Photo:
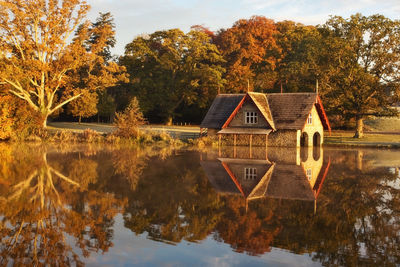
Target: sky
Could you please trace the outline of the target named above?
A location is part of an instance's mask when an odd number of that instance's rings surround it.
[[[276,21],[289,20],[309,25],[323,24],[332,15],[337,15],[347,18],[354,13],[360,13],[364,15],[381,14],[392,19],[400,19],[400,0],[284,0],[87,0],[92,7],[87,18],[94,21],[100,12],[111,12],[115,19],[117,44],[113,51],[114,55],[123,55],[125,45],[132,41],[136,36],[143,34],[150,34],[158,30],[165,30],[175,28],[179,28],[185,32],[189,32],[191,25],[203,25],[214,31],[223,28],[230,28],[234,22],[240,19],[247,19],[254,15],[261,15]]]

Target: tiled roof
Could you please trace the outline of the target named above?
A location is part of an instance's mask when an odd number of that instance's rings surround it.
[[[266,192],[266,197],[286,199],[309,200],[315,200],[315,198],[312,190],[302,167],[298,165],[288,165],[276,164],[274,171],[268,185],[268,188]]]
[[[307,119],[307,117],[317,100],[317,93],[286,93],[284,94],[267,94],[268,101],[269,105],[275,125],[277,129],[294,129],[298,130],[303,128]]]
[[[245,95],[246,94],[219,94],[214,100],[211,106],[202,122],[200,126],[201,128],[205,128],[220,129],[238,105]]]

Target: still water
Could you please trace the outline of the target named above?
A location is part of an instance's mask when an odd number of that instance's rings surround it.
[[[55,147],[0,144],[0,266],[42,265],[61,266],[152,266],[156,265],[167,266],[250,266],[391,265],[400,265],[400,151],[368,149],[295,149],[228,147],[220,151],[211,149],[205,151],[146,148],[137,149],[127,148],[80,146]]]

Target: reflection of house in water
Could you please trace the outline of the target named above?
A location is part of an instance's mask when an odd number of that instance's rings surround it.
[[[204,156],[201,164],[208,178],[215,189],[222,194],[241,194],[246,200],[251,200],[261,198],[266,198],[287,199],[309,201],[316,201],[329,168],[330,162],[324,163],[323,160],[322,148],[307,148],[303,151],[299,149],[277,149],[269,148],[266,152],[264,147],[264,152],[256,153],[256,155],[264,155],[263,159],[253,157],[249,160],[247,152],[241,154],[236,158],[230,157],[232,153],[225,151],[224,156],[219,157],[211,153]],[[236,149],[233,154],[238,155]]]

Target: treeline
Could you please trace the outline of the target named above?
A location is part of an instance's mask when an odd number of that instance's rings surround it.
[[[88,118],[92,121],[111,122],[116,111],[124,110],[133,97],[137,97],[147,120],[154,123],[168,123],[181,122],[200,123],[212,101],[218,93],[239,93],[249,91],[269,93],[274,92],[312,92],[318,90],[333,125],[337,127],[353,127],[357,121],[357,136],[362,136],[363,119],[368,116],[389,116],[397,114],[391,106],[399,101],[400,22],[380,15],[364,16],[358,13],[348,18],[333,16],[322,25],[312,26],[290,21],[277,22],[261,16],[238,20],[229,28],[212,32],[206,26],[194,25],[188,33],[175,29],[165,30],[139,36],[126,46],[124,55],[119,57],[112,56],[110,51],[116,43],[114,19],[110,13],[101,13],[98,19],[91,23],[84,21],[88,6],[81,1],[68,5],[58,6],[46,5],[47,1],[43,0],[21,6],[9,0],[2,2],[0,30],[3,34],[0,40],[0,72],[2,97],[10,92],[39,114],[45,125],[48,116],[63,120],[75,118]],[[75,34],[72,42],[67,43],[70,33]],[[47,24],[35,24],[38,17]],[[40,7],[41,12],[29,12]],[[2,99],[2,110],[7,105]],[[28,19],[12,19],[22,17]]]
[[[275,22],[260,15],[236,21],[231,28],[220,30],[214,33],[204,26],[193,26],[191,31],[185,34],[178,29],[159,31],[149,35],[139,36],[126,46],[125,55],[120,58],[119,64],[127,68],[131,82],[123,88],[138,98],[145,113],[150,121],[183,121],[200,122],[211,102],[218,93],[239,93],[248,91],[265,92],[315,92],[317,87],[330,117],[336,127],[346,127],[357,121],[359,132],[362,136],[362,119],[370,115],[378,116],[396,114],[390,107],[399,100],[400,26],[399,21],[394,21],[380,15],[364,16],[356,14],[347,19],[337,16],[332,17],[323,25],[311,26],[289,21]]]

